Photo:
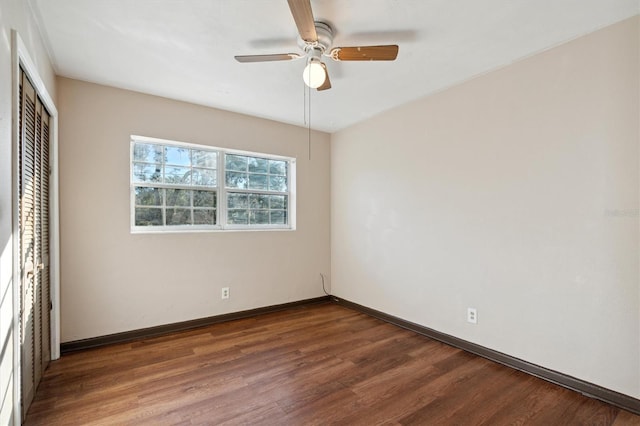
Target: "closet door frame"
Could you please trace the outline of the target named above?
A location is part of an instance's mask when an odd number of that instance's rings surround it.
[[[50,312],[50,338],[51,360],[59,359],[60,355],[60,274],[59,226],[58,145],[58,113],[54,103],[25,45],[17,32],[12,29],[12,143],[11,147],[12,165],[12,201],[13,207],[12,230],[12,246],[13,266],[12,279],[13,313],[13,403],[14,421],[19,425],[21,417],[21,382],[20,305],[20,286],[19,207],[20,196],[19,187],[19,161],[20,151],[19,98],[20,68],[28,76],[43,104],[50,114],[50,135],[49,159],[51,170],[49,185],[49,203],[50,215],[49,220],[50,284],[52,308]]]

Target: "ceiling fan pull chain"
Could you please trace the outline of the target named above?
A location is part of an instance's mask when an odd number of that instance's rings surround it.
[[[309,90],[308,97],[308,148],[308,158],[310,162],[311,160],[311,88],[307,87],[308,92]]]
[[[302,88],[303,86],[303,120],[305,127],[307,124],[307,99],[306,101],[307,95],[307,86],[303,83]]]

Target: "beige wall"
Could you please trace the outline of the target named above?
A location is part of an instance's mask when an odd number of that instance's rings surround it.
[[[61,247],[61,338],[64,342],[322,296],[320,273],[330,274],[330,146],[328,134],[313,132],[310,161],[306,129],[180,102],[68,79],[60,78],[58,82],[60,123]],[[130,234],[129,147],[131,134],[287,156],[297,157],[297,229],[293,231],[172,233],[168,234]],[[230,286],[231,299],[222,302],[220,297],[221,287]]]
[[[12,218],[13,207],[12,198],[12,71],[11,29],[17,30],[49,93],[55,101],[55,84],[53,71],[26,1],[20,0],[0,0],[0,177],[0,341],[3,349],[0,355],[0,400],[2,405],[0,411],[0,424],[9,424],[20,418],[19,413],[14,413],[13,407],[16,395],[14,395],[14,379],[19,372],[14,371],[13,343],[14,331],[12,320],[14,315],[12,290],[13,280]]]
[[[639,222],[639,19],[635,17],[447,90],[380,115],[332,136],[332,287],[334,295],[635,397],[640,397]],[[478,325],[466,322],[466,307],[478,308]]]

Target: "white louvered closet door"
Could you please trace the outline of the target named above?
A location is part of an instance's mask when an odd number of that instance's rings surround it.
[[[34,394],[51,357],[50,346],[50,310],[51,306],[49,266],[49,124],[50,116],[44,107],[32,84],[21,69],[19,95],[20,93],[19,123],[20,129],[19,150],[19,233],[21,290],[20,295],[21,388],[23,419],[33,399]]]

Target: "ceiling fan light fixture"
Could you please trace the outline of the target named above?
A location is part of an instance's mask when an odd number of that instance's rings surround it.
[[[303,72],[303,79],[306,85],[312,89],[316,89],[324,84],[326,77],[326,72],[320,60],[312,56],[309,60]]]
[[[322,60],[323,55],[335,61],[391,61],[396,59],[398,52],[398,45],[354,46],[333,47],[333,29],[327,22],[315,21],[311,6],[311,0],[288,0],[289,7],[298,30],[298,46],[305,54],[292,53],[252,55],[239,55],[234,58],[239,62],[244,63],[294,60],[300,58],[306,57],[306,65],[303,71],[303,80],[308,87],[320,91],[328,90],[332,87],[328,70],[326,65]]]

